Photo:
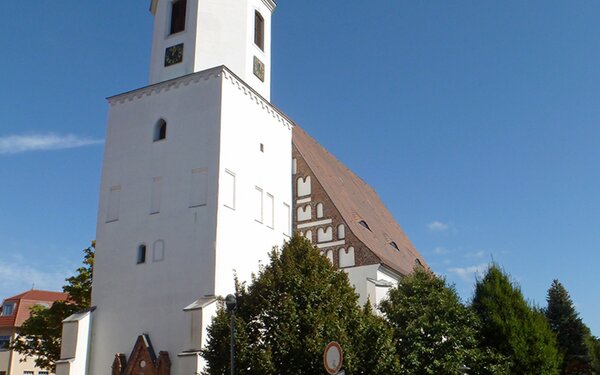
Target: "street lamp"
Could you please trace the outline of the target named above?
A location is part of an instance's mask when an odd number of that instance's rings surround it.
[[[231,375],[235,375],[235,329],[234,322],[235,312],[237,305],[237,301],[235,296],[231,294],[226,296],[225,303],[227,310],[230,314],[230,334],[231,338],[230,359],[230,363]]]
[[[468,373],[471,369],[465,365],[463,363],[463,365],[459,367],[459,369],[463,375],[468,375]]]

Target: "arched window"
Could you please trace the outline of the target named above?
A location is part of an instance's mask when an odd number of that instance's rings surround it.
[[[153,138],[155,142],[158,141],[166,139],[167,131],[167,124],[165,120],[164,119],[160,119],[155,126],[154,133],[154,138]]]
[[[400,250],[397,244],[398,243],[396,243],[393,241],[389,243],[390,245],[391,246],[397,250]]]
[[[137,255],[137,264],[142,264],[146,262],[146,253],[147,251],[146,246],[145,244],[141,244],[138,246]]]

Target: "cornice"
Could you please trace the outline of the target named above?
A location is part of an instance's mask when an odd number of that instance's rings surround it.
[[[249,99],[260,107],[288,129],[293,129],[294,123],[287,116],[258,93],[225,66],[216,67],[151,85],[138,89],[113,96],[107,98],[109,105],[113,106],[122,104],[164,92],[176,89],[182,86],[187,86],[211,79],[221,77],[238,89]]]

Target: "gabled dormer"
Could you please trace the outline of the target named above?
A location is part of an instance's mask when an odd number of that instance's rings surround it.
[[[226,66],[266,99],[270,101],[271,43],[271,17],[276,5],[273,0],[152,0],[150,10],[155,17],[150,75],[150,84],[156,83],[222,65]]]

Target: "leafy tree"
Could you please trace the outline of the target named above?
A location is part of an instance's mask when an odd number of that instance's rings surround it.
[[[60,357],[62,326],[62,321],[69,316],[90,306],[91,296],[91,286],[94,257],[95,242],[93,241],[90,247],[84,249],[84,255],[83,266],[76,271],[76,275],[67,279],[67,283],[62,290],[70,295],[69,300],[54,302],[51,307],[35,306],[31,309],[29,318],[17,330],[18,338],[9,344],[9,348],[27,357],[33,358],[36,366],[55,373],[55,363]]]
[[[587,326],[584,326],[585,334],[585,340],[590,356],[590,363],[592,370],[592,374],[600,374],[600,341],[597,337],[593,336],[590,330]]]
[[[560,359],[556,346],[556,340],[542,312],[530,306],[525,300],[519,288],[512,283],[507,275],[496,265],[492,265],[488,270],[482,280],[478,280],[472,305],[474,310],[480,318],[482,323],[481,333],[483,346],[489,348],[494,349],[511,359],[510,373],[526,375],[549,375],[558,374]]]
[[[589,349],[586,343],[586,331],[585,326],[580,318],[566,289],[558,280],[554,280],[548,291],[547,298],[548,305],[545,313],[551,328],[556,333],[558,349],[563,358],[562,369],[563,374],[591,374],[591,361]]]
[[[323,350],[329,341],[338,341],[344,350],[344,368],[347,374],[384,374],[395,373],[397,364],[388,330],[383,322],[368,311],[362,311],[357,304],[358,298],[345,273],[334,269],[328,260],[304,238],[296,235],[280,250],[274,249],[270,255],[270,263],[262,268],[249,286],[237,284],[236,290],[238,305],[235,316],[236,334],[236,361],[238,374],[282,375],[323,374]],[[229,374],[229,318],[222,305],[208,330],[208,343],[203,355],[207,362],[206,375]],[[371,363],[366,355],[382,360],[378,367],[363,368]],[[368,339],[362,340],[362,334],[372,333]],[[362,353],[367,345],[374,345],[366,353]]]
[[[393,327],[398,355],[401,361],[401,369],[396,374],[458,374],[460,366],[467,365],[473,374],[506,374],[506,359],[490,350],[480,350],[477,336],[478,320],[475,314],[462,304],[454,288],[447,285],[445,280],[423,269],[415,269],[413,273],[401,280],[398,286],[390,291],[389,298],[381,303],[381,309]]]

